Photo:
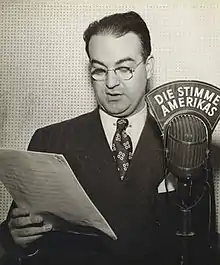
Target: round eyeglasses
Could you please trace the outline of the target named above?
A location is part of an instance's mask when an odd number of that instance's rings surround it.
[[[98,81],[102,81],[106,80],[106,77],[109,71],[114,71],[115,75],[117,75],[118,78],[122,80],[130,80],[133,76],[133,75],[137,68],[143,61],[142,59],[134,68],[123,66],[122,66],[115,68],[111,69],[95,68],[95,69],[91,71],[91,76],[93,80]]]

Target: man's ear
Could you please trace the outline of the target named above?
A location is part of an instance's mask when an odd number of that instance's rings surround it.
[[[150,54],[146,60],[146,67],[147,79],[148,79],[153,75],[154,69],[154,57],[151,55]]]

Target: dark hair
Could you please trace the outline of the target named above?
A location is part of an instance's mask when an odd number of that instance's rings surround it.
[[[150,34],[147,26],[143,19],[140,16],[140,15],[133,11],[124,13],[117,13],[112,15],[106,16],[100,20],[95,21],[91,23],[85,31],[83,37],[86,45],[85,47],[88,57],[89,55],[89,42],[92,36],[101,34],[105,35],[114,35],[115,37],[119,37],[123,36],[128,33],[131,32],[135,33],[139,38],[142,46],[142,56],[145,61],[151,52],[151,43]]]

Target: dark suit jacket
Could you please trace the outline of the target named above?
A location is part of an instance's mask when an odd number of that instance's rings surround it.
[[[164,177],[164,166],[163,147],[159,131],[155,122],[149,114],[126,176],[126,180],[121,181],[117,172],[111,151],[106,140],[99,116],[98,109],[92,112],[70,120],[42,128],[36,131],[31,140],[29,150],[64,154],[73,171],[89,196],[113,229],[119,239],[114,241],[103,235],[96,236],[74,235],[63,232],[50,232],[32,246],[40,249],[39,253],[31,258],[24,260],[24,264],[111,264],[115,262],[122,265],[145,264],[174,264],[179,257],[177,239],[175,235],[176,227],[176,208],[167,202],[167,195],[157,195],[157,187]]]

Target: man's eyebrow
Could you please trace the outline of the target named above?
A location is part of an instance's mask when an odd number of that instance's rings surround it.
[[[132,58],[130,57],[126,57],[124,58],[123,58],[117,61],[115,64],[118,65],[125,62],[130,62],[128,61],[133,62],[134,62],[136,61]],[[95,59],[91,59],[90,62],[92,64],[96,64],[94,63],[99,64],[107,68],[107,67],[104,63],[99,61]]]
[[[95,59],[91,59],[90,62],[92,64],[96,64],[94,63],[99,64],[107,68],[107,66],[103,63]]]
[[[131,62],[135,62],[135,60],[133,58],[129,57],[124,57],[126,58],[123,58],[117,61],[116,64],[116,65],[126,62],[130,61]]]

